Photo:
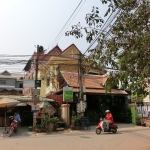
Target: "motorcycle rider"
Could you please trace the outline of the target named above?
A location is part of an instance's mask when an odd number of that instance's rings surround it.
[[[17,122],[17,129],[19,129],[20,123],[21,121],[19,113],[16,111],[14,113],[14,120],[18,121]]]
[[[111,114],[110,110],[106,110],[106,112],[105,110],[106,114],[105,118],[102,123],[101,126],[102,130],[104,131],[105,128],[109,129],[109,124],[114,122],[112,114]]]

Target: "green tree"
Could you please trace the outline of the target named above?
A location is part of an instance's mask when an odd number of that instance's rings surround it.
[[[90,43],[98,34],[98,45],[95,49],[89,50],[90,54],[87,60],[94,62],[94,66],[97,66],[104,69],[107,67],[111,66],[112,70],[110,72],[110,76],[107,81],[106,88],[109,90],[116,85],[121,81],[122,88],[129,89],[138,93],[138,97],[145,96],[150,92],[147,89],[148,85],[146,80],[150,75],[150,3],[146,0],[101,0],[103,4],[109,3],[108,9],[104,17],[113,12],[118,11],[118,14],[115,21],[114,25],[110,27],[109,31],[107,30],[101,30],[102,25],[104,24],[104,20],[99,16],[99,11],[98,7],[93,7],[92,12],[86,15],[86,20],[88,27],[83,27],[79,24],[72,26],[72,30],[66,32],[66,36],[72,35],[78,38],[83,37],[83,30],[86,34],[86,40]]]

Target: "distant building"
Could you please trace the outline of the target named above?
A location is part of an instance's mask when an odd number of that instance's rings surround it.
[[[1,73],[0,74],[0,95],[22,95],[23,83],[23,76],[25,75],[21,74],[17,74],[11,73],[6,70],[7,71],[5,71]]]

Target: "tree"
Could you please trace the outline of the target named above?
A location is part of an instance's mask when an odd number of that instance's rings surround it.
[[[87,42],[91,43],[96,36],[98,36],[98,45],[95,49],[89,50],[90,54],[87,61],[94,61],[94,65],[101,65],[104,69],[111,66],[110,76],[109,77],[106,84],[106,88],[109,90],[115,85],[119,84],[119,80],[120,81],[123,89],[128,89],[137,92],[139,96],[144,96],[149,95],[150,91],[147,90],[148,86],[146,79],[150,77],[150,3],[146,0],[101,0],[103,4],[109,3],[108,9],[105,15],[106,17],[110,13],[114,13],[117,9],[118,13],[114,24],[107,30],[101,30],[102,25],[104,24],[104,20],[99,16],[99,12],[98,7],[93,7],[92,12],[86,15],[86,20],[88,27],[83,27],[79,24],[72,26],[72,30],[66,32],[66,36],[72,35],[78,38],[83,37],[83,29],[86,34],[86,38]]]

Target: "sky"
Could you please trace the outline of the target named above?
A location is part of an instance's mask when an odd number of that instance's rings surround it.
[[[77,39],[71,36],[66,37],[63,31],[58,41],[53,42],[56,37],[66,23],[77,6],[82,0],[63,0],[64,1],[58,0],[0,0],[0,62],[3,58],[5,60],[12,59],[17,60],[28,59],[28,57],[4,57],[4,54],[15,55],[32,55],[36,49],[36,45],[41,45],[48,51],[58,44],[59,47],[63,50],[73,43],[77,46],[79,50],[84,53],[90,44],[85,41],[85,35],[82,39]],[[85,22],[85,18],[86,14],[91,12],[93,6],[99,7],[101,17],[103,17],[107,9],[107,6],[102,4],[100,0],[83,0],[80,6],[77,11],[72,18],[68,23],[64,31],[66,31],[70,30],[72,25],[78,24],[79,21],[83,26],[86,26]],[[22,72],[24,65],[18,64],[14,65],[10,63],[9,65],[3,64],[0,63],[0,72],[7,70],[13,72]]]

